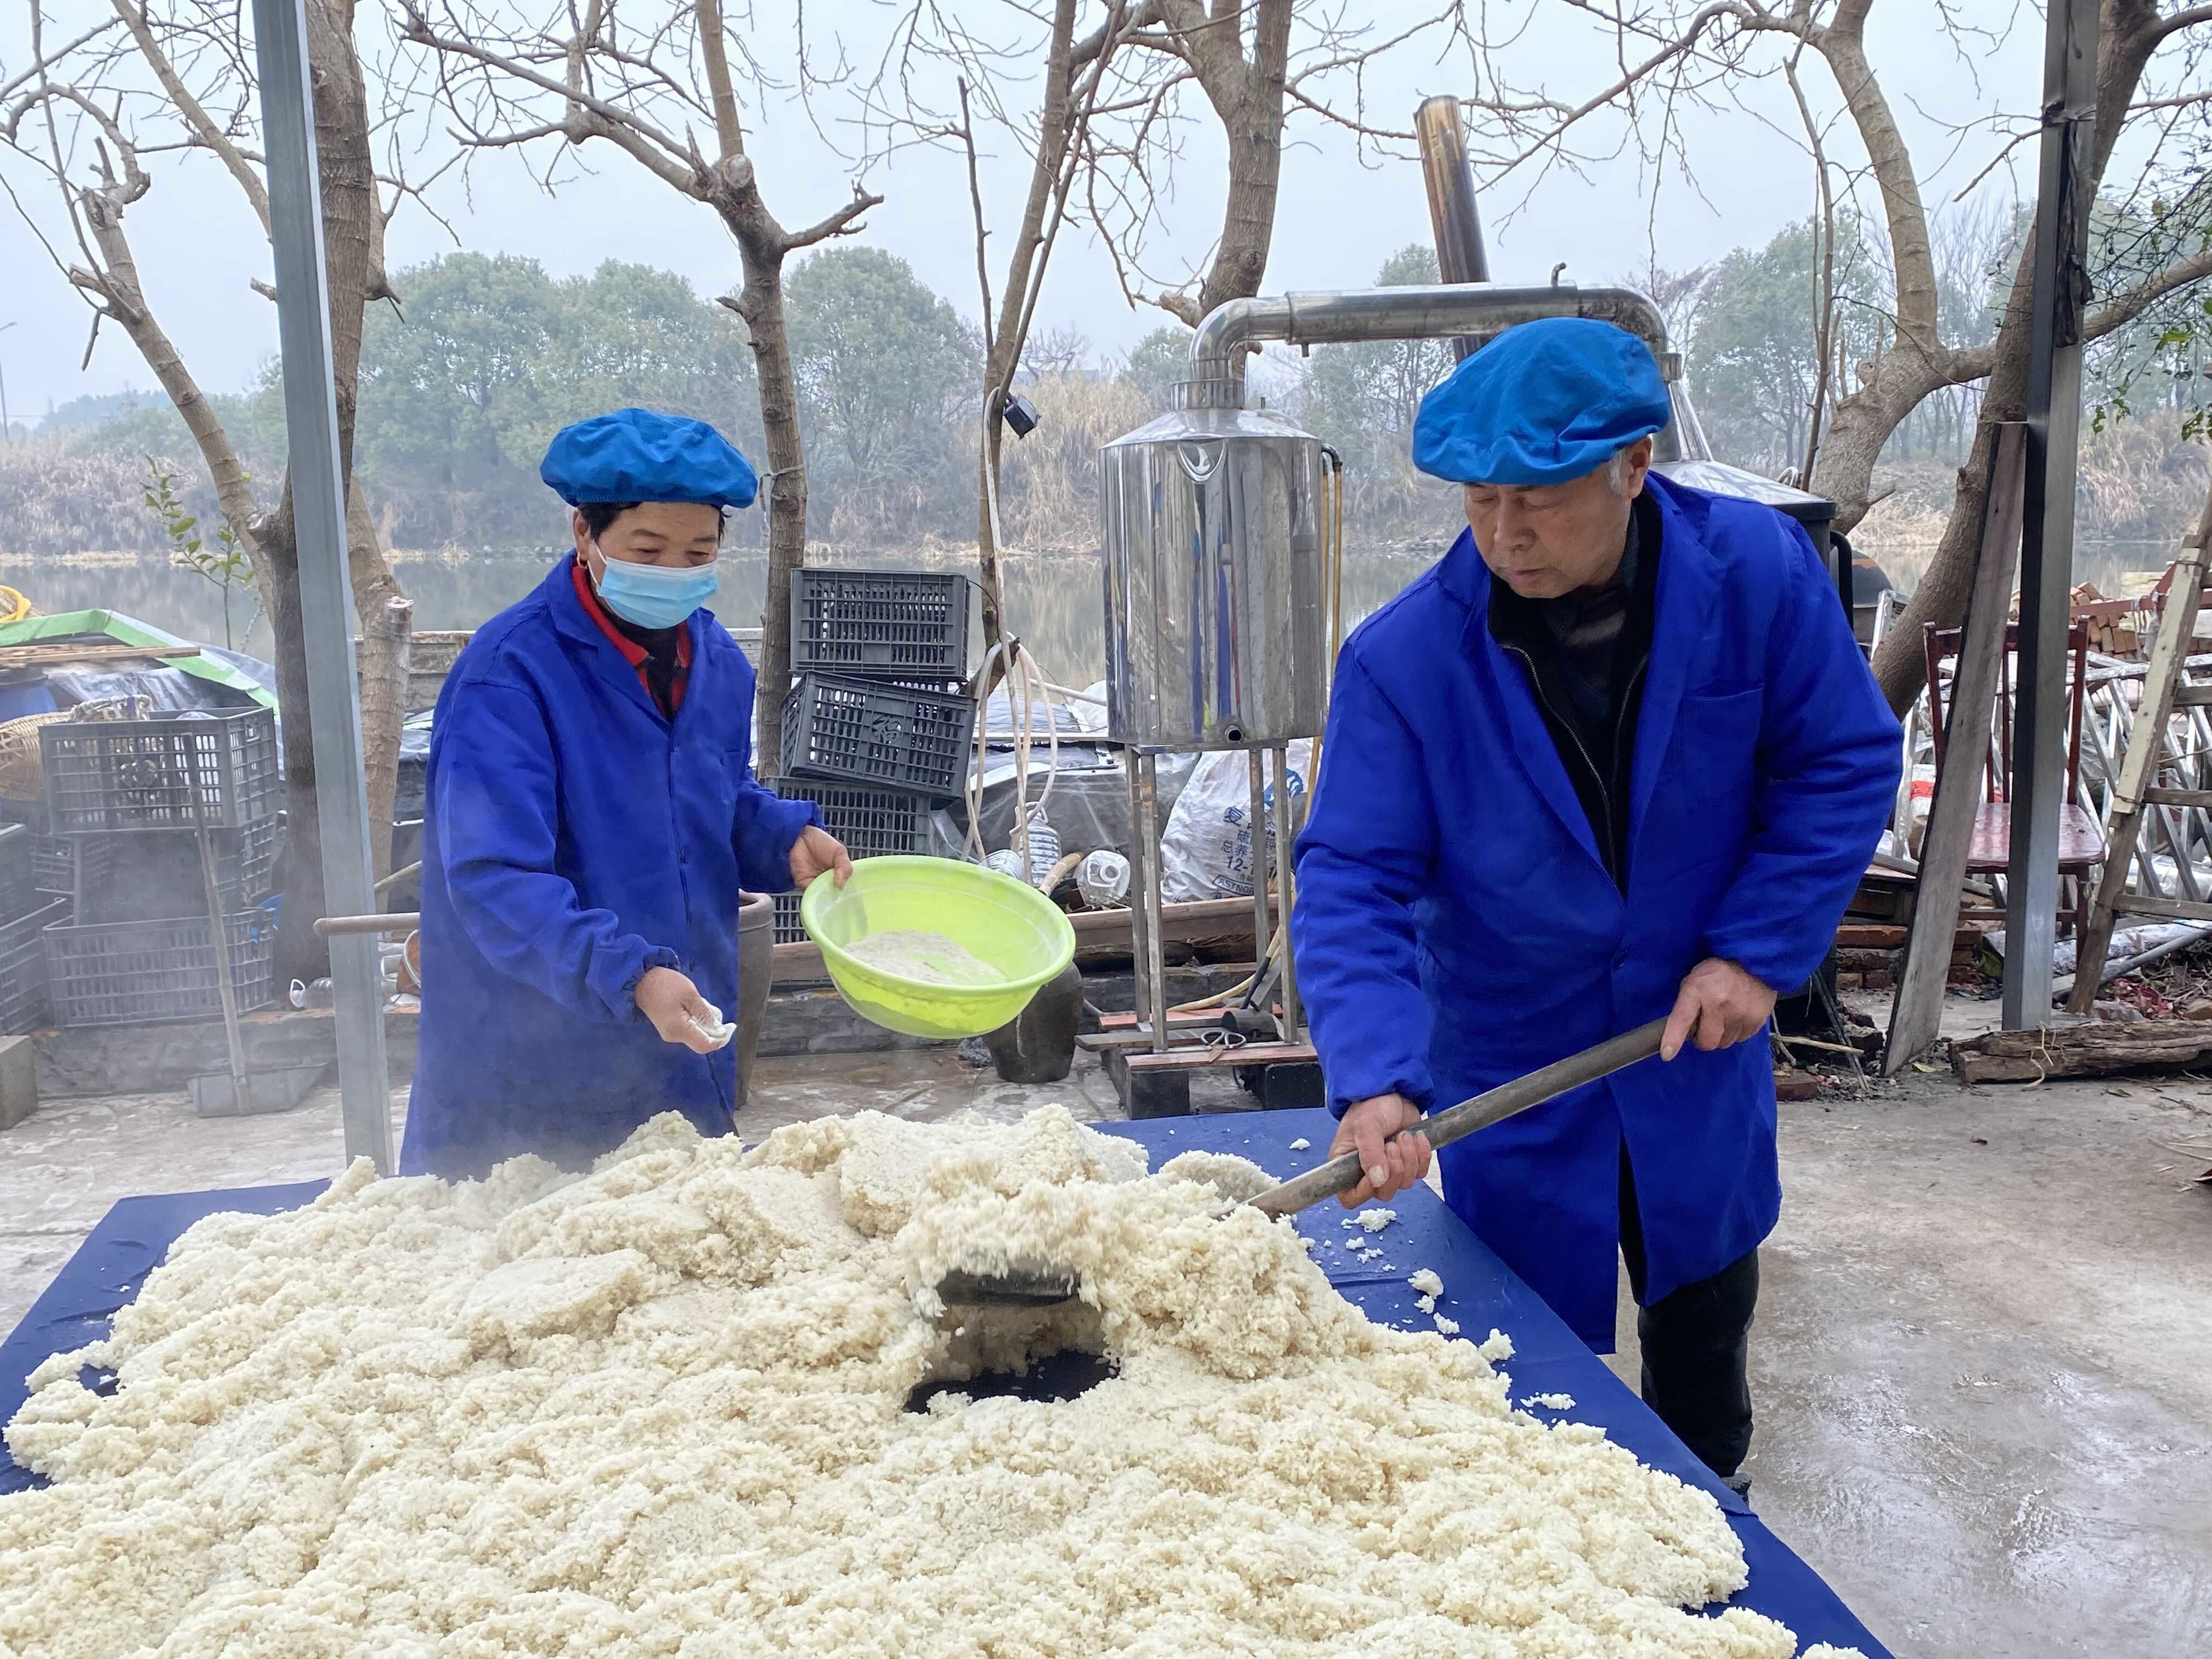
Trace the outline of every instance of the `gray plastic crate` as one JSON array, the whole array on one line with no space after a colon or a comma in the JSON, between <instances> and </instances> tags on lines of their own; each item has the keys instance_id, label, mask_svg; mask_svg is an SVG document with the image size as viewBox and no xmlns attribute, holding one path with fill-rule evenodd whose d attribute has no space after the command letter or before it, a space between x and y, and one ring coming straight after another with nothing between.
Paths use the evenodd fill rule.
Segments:
<instances>
[{"instance_id":1,"label":"gray plastic crate","mask_svg":"<svg viewBox=\"0 0 2212 1659\"><path fill-rule=\"evenodd\" d=\"M809 672L799 675L784 706L781 769L785 776L822 779L944 798L959 794L966 775L975 716L975 703L964 696L904 688L882 681Z\"/></svg>"},{"instance_id":2,"label":"gray plastic crate","mask_svg":"<svg viewBox=\"0 0 2212 1659\"><path fill-rule=\"evenodd\" d=\"M17 1035L43 1027L48 1019L48 970L43 936L46 927L65 917L69 905L62 902L50 903L0 927L0 1035Z\"/></svg>"},{"instance_id":3,"label":"gray plastic crate","mask_svg":"<svg viewBox=\"0 0 2212 1659\"><path fill-rule=\"evenodd\" d=\"M927 843L930 805L927 797L893 791L807 779L766 780L767 786L786 799L807 800L820 807L827 830L844 845L854 858L921 853ZM775 938L777 943L793 942L805 937L799 918L799 893L778 894L775 901Z\"/></svg>"},{"instance_id":4,"label":"gray plastic crate","mask_svg":"<svg viewBox=\"0 0 2212 1659\"><path fill-rule=\"evenodd\" d=\"M39 890L38 838L27 826L12 823L0 824L0 921L11 921L43 904Z\"/></svg>"},{"instance_id":5,"label":"gray plastic crate","mask_svg":"<svg viewBox=\"0 0 2212 1659\"><path fill-rule=\"evenodd\" d=\"M967 672L972 585L967 576L951 573L904 573L804 567L792 574L791 665L794 673L813 669L925 680L963 680Z\"/></svg>"},{"instance_id":6,"label":"gray plastic crate","mask_svg":"<svg viewBox=\"0 0 2212 1659\"><path fill-rule=\"evenodd\" d=\"M109 1025L210 1019L221 1017L220 983L209 921L204 918L50 927L44 931L49 995L54 1023L62 1026ZM274 952L277 924L272 914L257 908L225 918L234 986L241 1013L266 1006L275 1000Z\"/></svg>"},{"instance_id":7,"label":"gray plastic crate","mask_svg":"<svg viewBox=\"0 0 2212 1659\"><path fill-rule=\"evenodd\" d=\"M240 829L273 817L283 805L275 714L270 709L258 708L232 712L158 711L145 719L118 721L59 720L40 731L50 834L217 828Z\"/></svg>"},{"instance_id":8,"label":"gray plastic crate","mask_svg":"<svg viewBox=\"0 0 2212 1659\"><path fill-rule=\"evenodd\" d=\"M76 903L73 921L87 923L203 917L208 909L197 832L129 832L62 837L73 845L75 884L67 890ZM241 829L210 830L222 907L227 913L245 911L276 889L282 822L272 817Z\"/></svg>"}]
</instances>

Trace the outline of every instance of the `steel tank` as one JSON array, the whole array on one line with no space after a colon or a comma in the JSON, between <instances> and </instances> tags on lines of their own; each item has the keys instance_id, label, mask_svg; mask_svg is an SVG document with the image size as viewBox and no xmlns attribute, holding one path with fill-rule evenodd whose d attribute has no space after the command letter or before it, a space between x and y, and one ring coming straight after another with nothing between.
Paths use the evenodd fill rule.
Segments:
<instances>
[{"instance_id":1,"label":"steel tank","mask_svg":"<svg viewBox=\"0 0 2212 1659\"><path fill-rule=\"evenodd\" d=\"M1274 410L1206 407L1179 409L1103 447L1101 486L1109 738L1139 750L1271 747L1321 733L1326 717L1326 629L1319 440Z\"/></svg>"}]
</instances>

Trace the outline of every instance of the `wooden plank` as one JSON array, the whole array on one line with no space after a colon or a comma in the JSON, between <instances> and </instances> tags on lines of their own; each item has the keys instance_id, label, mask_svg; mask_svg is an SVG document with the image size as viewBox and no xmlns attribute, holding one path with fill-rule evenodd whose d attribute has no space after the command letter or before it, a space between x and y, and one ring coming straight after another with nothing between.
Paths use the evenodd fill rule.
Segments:
<instances>
[{"instance_id":1,"label":"wooden plank","mask_svg":"<svg viewBox=\"0 0 2212 1659\"><path fill-rule=\"evenodd\" d=\"M2177 688L2174 698L2175 706L2188 707L2212 705L2212 684L2184 684Z\"/></svg>"},{"instance_id":2,"label":"wooden plank","mask_svg":"<svg viewBox=\"0 0 2212 1659\"><path fill-rule=\"evenodd\" d=\"M2212 808L2212 789L2197 789L2162 787L2152 787L2144 791L2143 799L2146 804L2180 807Z\"/></svg>"},{"instance_id":3,"label":"wooden plank","mask_svg":"<svg viewBox=\"0 0 2212 1659\"><path fill-rule=\"evenodd\" d=\"M1125 1063L1132 1072L1183 1070L1316 1061L1317 1054L1310 1043L1260 1042L1235 1047L1224 1045L1194 1045L1176 1048L1163 1053L1147 1051L1127 1054Z\"/></svg>"},{"instance_id":4,"label":"wooden plank","mask_svg":"<svg viewBox=\"0 0 2212 1659\"><path fill-rule=\"evenodd\" d=\"M1991 1032L1952 1045L1954 1070L1966 1082L2036 1082L2045 1079L2108 1075L2148 1067L2189 1069L2212 1062L2212 1021L2172 1020L2136 1024L2096 1022L2027 1030Z\"/></svg>"},{"instance_id":5,"label":"wooden plank","mask_svg":"<svg viewBox=\"0 0 2212 1659\"><path fill-rule=\"evenodd\" d=\"M2120 899L2120 912L2185 920L2212 921L2212 901L2198 901L2152 895L2126 894ZM2109 929L2105 946L2098 951L2097 969L2101 974L2106 950L2109 948Z\"/></svg>"},{"instance_id":6,"label":"wooden plank","mask_svg":"<svg viewBox=\"0 0 2212 1659\"><path fill-rule=\"evenodd\" d=\"M1977 553L1946 730L1953 734L1938 771L1921 853L1917 902L1893 999L1882 1064L1883 1076L1895 1076L1935 1042L1939 1029L1970 848L1978 815L1984 745L1978 735L1989 731L2002 670L2013 572L2020 548L2026 477L2026 427L2009 421L1996 427L1987 508Z\"/></svg>"},{"instance_id":7,"label":"wooden plank","mask_svg":"<svg viewBox=\"0 0 2212 1659\"><path fill-rule=\"evenodd\" d=\"M151 659L196 656L201 651L198 646L142 647L122 644L82 646L44 642L0 647L0 671L28 667L57 666L82 662L101 662L132 659Z\"/></svg>"}]
</instances>

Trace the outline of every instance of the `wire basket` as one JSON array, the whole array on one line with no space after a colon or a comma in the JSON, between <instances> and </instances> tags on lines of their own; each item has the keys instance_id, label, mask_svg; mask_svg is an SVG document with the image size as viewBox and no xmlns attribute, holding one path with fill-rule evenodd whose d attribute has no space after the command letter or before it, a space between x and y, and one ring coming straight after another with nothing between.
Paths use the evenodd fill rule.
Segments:
<instances>
[{"instance_id":1,"label":"wire basket","mask_svg":"<svg viewBox=\"0 0 2212 1659\"><path fill-rule=\"evenodd\" d=\"M143 1024L216 1018L222 1013L220 983L210 922L203 918L49 927L45 932L48 997L55 1024L66 1027ZM276 920L270 913L255 908L224 918L234 987L240 1012L265 1006L275 1000Z\"/></svg>"},{"instance_id":2,"label":"wire basket","mask_svg":"<svg viewBox=\"0 0 2212 1659\"><path fill-rule=\"evenodd\" d=\"M925 797L893 791L804 779L769 780L767 786L787 799L811 801L821 809L825 828L856 858L917 854L925 849L930 805ZM799 893L778 894L775 901L775 939L777 943L791 943L805 937L799 918Z\"/></svg>"},{"instance_id":3,"label":"wire basket","mask_svg":"<svg viewBox=\"0 0 2212 1659\"><path fill-rule=\"evenodd\" d=\"M967 672L971 582L963 574L900 573L814 568L793 573L791 665L794 673L816 669L926 680L963 681Z\"/></svg>"},{"instance_id":4,"label":"wire basket","mask_svg":"<svg viewBox=\"0 0 2212 1659\"><path fill-rule=\"evenodd\" d=\"M241 829L274 816L283 803L274 711L258 708L234 712L159 711L140 720L60 720L39 731L51 833L214 828Z\"/></svg>"},{"instance_id":5,"label":"wire basket","mask_svg":"<svg viewBox=\"0 0 2212 1659\"><path fill-rule=\"evenodd\" d=\"M40 1028L46 1023L49 1011L47 963L42 933L46 927L66 917L67 902L54 902L0 926L0 1036L18 1035Z\"/></svg>"},{"instance_id":6,"label":"wire basket","mask_svg":"<svg viewBox=\"0 0 2212 1659\"><path fill-rule=\"evenodd\" d=\"M852 782L943 798L961 793L975 714L974 702L963 696L915 690L860 678L809 672L800 674L784 706L781 768L785 775Z\"/></svg>"},{"instance_id":7,"label":"wire basket","mask_svg":"<svg viewBox=\"0 0 2212 1659\"><path fill-rule=\"evenodd\" d=\"M41 747L39 734L43 727L66 719L63 713L46 712L0 721L0 796L28 800L40 798L43 793Z\"/></svg>"}]
</instances>

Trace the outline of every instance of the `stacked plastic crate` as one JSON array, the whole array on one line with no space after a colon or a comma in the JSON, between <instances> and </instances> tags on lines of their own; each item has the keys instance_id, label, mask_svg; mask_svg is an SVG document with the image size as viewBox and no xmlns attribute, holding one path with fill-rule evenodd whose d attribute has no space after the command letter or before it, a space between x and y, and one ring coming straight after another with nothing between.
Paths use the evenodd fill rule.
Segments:
<instances>
[{"instance_id":1,"label":"stacked plastic crate","mask_svg":"<svg viewBox=\"0 0 2212 1659\"><path fill-rule=\"evenodd\" d=\"M818 804L827 828L857 857L922 852L933 804L962 793L973 742L975 708L966 686L974 586L963 575L804 568L793 575L791 653L793 682L783 711L779 794ZM780 943L800 938L798 895L786 895L777 901L775 936Z\"/></svg>"},{"instance_id":2,"label":"stacked plastic crate","mask_svg":"<svg viewBox=\"0 0 2212 1659\"><path fill-rule=\"evenodd\" d=\"M274 713L260 708L235 711L161 711L141 719L64 720L40 731L46 793L40 884L57 898L42 928L46 1002L53 1024L75 1026L194 1020L221 1016L221 993L199 836L208 834L238 1007L247 1012L274 1001L275 916L258 904L276 885L283 795Z\"/></svg>"}]
</instances>

